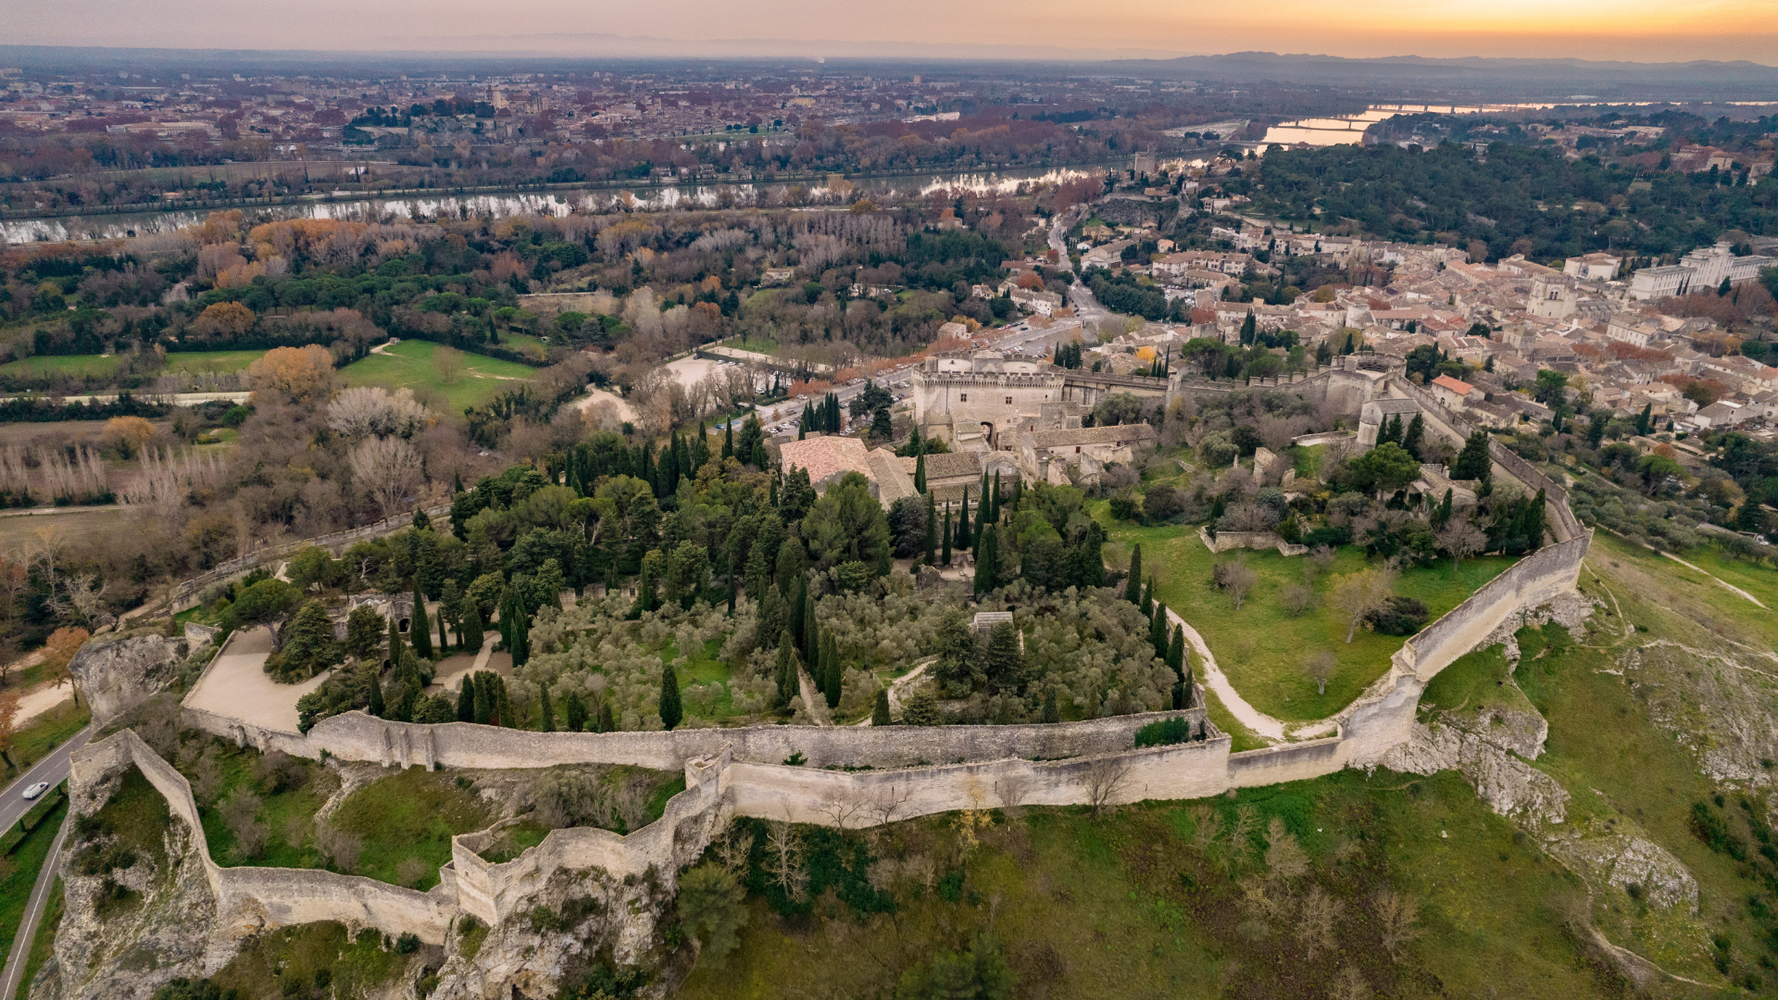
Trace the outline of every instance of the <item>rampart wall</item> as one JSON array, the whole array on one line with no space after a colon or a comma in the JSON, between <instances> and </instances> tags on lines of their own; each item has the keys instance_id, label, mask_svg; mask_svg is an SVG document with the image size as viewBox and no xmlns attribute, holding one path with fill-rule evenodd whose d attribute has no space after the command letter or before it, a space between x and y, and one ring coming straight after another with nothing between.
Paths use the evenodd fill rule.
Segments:
<instances>
[{"instance_id":1,"label":"rampart wall","mask_svg":"<svg viewBox=\"0 0 1778 1000\"><path fill-rule=\"evenodd\" d=\"M1202 707L1053 724L910 727L804 726L778 725L604 733L536 732L465 723L413 724L377 718L357 710L318 722L306 735L269 730L187 707L185 720L195 727L238 743L315 759L325 752L340 759L404 766L411 765L493 769L531 768L584 763L624 764L676 771L692 759L730 752L736 760L776 764L800 754L810 767L851 766L894 768L1018 758L1055 759L1121 752L1131 748L1137 728L1175 715L1190 720L1194 727L1206 723Z\"/></svg>"},{"instance_id":2,"label":"rampart wall","mask_svg":"<svg viewBox=\"0 0 1778 1000\"><path fill-rule=\"evenodd\" d=\"M218 931L233 936L269 926L288 926L319 921L338 921L352 928L371 927L392 936L411 932L427 943L441 944L456 908L454 891L446 884L425 893L370 879L320 870L218 866L212 858L188 780L128 729L77 750L71 760L71 788L86 788L110 774L134 764L167 801L170 812L186 824L217 902Z\"/></svg>"}]
</instances>

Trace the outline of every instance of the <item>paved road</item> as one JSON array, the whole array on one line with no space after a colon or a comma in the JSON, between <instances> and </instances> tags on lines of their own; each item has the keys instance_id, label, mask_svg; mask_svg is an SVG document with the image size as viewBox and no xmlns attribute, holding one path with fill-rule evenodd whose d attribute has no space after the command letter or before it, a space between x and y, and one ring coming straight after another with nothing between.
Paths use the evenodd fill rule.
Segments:
<instances>
[{"instance_id":1,"label":"paved road","mask_svg":"<svg viewBox=\"0 0 1778 1000\"><path fill-rule=\"evenodd\" d=\"M65 818L43 867L38 874L26 911L7 955L4 972L0 974L0 1000L14 1000L37 927L56 877L59 856L71 824ZM0 792L0 830L15 824L34 803L21 798L24 789L39 781L56 784L69 776L71 754L91 738L93 728L88 725Z\"/></svg>"}]
</instances>

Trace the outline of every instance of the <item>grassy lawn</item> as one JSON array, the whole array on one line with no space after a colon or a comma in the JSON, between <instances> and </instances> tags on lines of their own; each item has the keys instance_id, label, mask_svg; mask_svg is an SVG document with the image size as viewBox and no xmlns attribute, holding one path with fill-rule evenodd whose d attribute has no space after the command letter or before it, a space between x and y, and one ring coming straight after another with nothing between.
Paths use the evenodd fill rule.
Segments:
<instances>
[{"instance_id":1,"label":"grassy lawn","mask_svg":"<svg viewBox=\"0 0 1778 1000\"><path fill-rule=\"evenodd\" d=\"M0 365L0 375L42 378L58 376L74 377L109 376L116 372L122 360L120 356L81 355L51 356L37 355Z\"/></svg>"},{"instance_id":2,"label":"grassy lawn","mask_svg":"<svg viewBox=\"0 0 1778 1000\"><path fill-rule=\"evenodd\" d=\"M53 954L54 938L64 911L64 890L62 880L58 877L54 883L41 918L36 929L20 982L22 990L28 991L39 969Z\"/></svg>"},{"instance_id":3,"label":"grassy lawn","mask_svg":"<svg viewBox=\"0 0 1778 1000\"><path fill-rule=\"evenodd\" d=\"M38 716L17 732L11 754L19 772L27 769L77 733L90 722L90 710L83 701L78 707L71 700L61 704Z\"/></svg>"},{"instance_id":4,"label":"grassy lawn","mask_svg":"<svg viewBox=\"0 0 1778 1000\"><path fill-rule=\"evenodd\" d=\"M546 358L548 353L548 345L540 338L533 335L514 332L501 332L500 337L500 344L526 354L532 355L540 358Z\"/></svg>"},{"instance_id":5,"label":"grassy lawn","mask_svg":"<svg viewBox=\"0 0 1778 1000\"><path fill-rule=\"evenodd\" d=\"M415 887L427 889L438 883L438 868L451 861L450 837L487 827L495 819L470 786L466 787L450 775L412 767L366 786L350 794L331 818L338 827L364 837L364 848L355 873L395 884L403 884L396 869L405 860L418 857L428 868Z\"/></svg>"},{"instance_id":6,"label":"grassy lawn","mask_svg":"<svg viewBox=\"0 0 1778 1000\"><path fill-rule=\"evenodd\" d=\"M265 350L236 350L232 351L193 352L170 352L166 358L166 369L170 372L211 373L227 373L240 371L265 354Z\"/></svg>"},{"instance_id":7,"label":"grassy lawn","mask_svg":"<svg viewBox=\"0 0 1778 1000\"><path fill-rule=\"evenodd\" d=\"M532 376L534 369L518 363L466 353L428 341L405 340L381 354L371 354L341 370L348 386L381 386L389 389L410 388L423 398L430 396L443 399L453 414L460 414L464 409L481 405L503 392L517 387ZM450 383L443 382L438 363L440 351L454 354L460 363L460 370Z\"/></svg>"},{"instance_id":8,"label":"grassy lawn","mask_svg":"<svg viewBox=\"0 0 1778 1000\"><path fill-rule=\"evenodd\" d=\"M739 950L721 966L706 964L694 972L678 996L689 999L783 997L785 982L819 982L833 996L873 996L940 952L964 950L982 933L996 938L1019 997L1145 997L1502 996L1616 996L1591 970L1567 928L1567 909L1585 897L1579 883L1475 799L1473 791L1453 773L1422 780L1381 770L1369 778L1358 772L1237 793L1200 803L1143 803L1094 820L1085 809L1034 809L971 827L977 846L967 844L959 817L929 817L842 841L823 830L806 836L816 871L835 856L856 865L869 853L930 866L935 878L891 878L894 915L856 915L831 895L817 895L811 911L779 916L769 880L756 874L749 880L751 918ZM1241 884L1258 885L1266 825L1277 816L1308 855L1310 873L1290 887L1279 910L1267 915L1243 905ZM1420 934L1393 962L1381 945L1372 898L1386 887L1418 901ZM1330 943L1309 954L1294 916L1314 886L1339 907ZM1350 967L1368 987L1364 993L1328 992ZM1242 810L1252 817L1254 833L1235 841L1228 832ZM1205 813L1219 832L1206 847L1197 846L1198 821Z\"/></svg>"},{"instance_id":9,"label":"grassy lawn","mask_svg":"<svg viewBox=\"0 0 1778 1000\"><path fill-rule=\"evenodd\" d=\"M67 813L67 806L65 801L43 818L0 865L0 954L10 954L18 928L24 916L34 884Z\"/></svg>"},{"instance_id":10,"label":"grassy lawn","mask_svg":"<svg viewBox=\"0 0 1778 1000\"><path fill-rule=\"evenodd\" d=\"M1388 669L1391 655L1400 648L1405 638L1372 633L1361 625L1349 644L1345 642L1347 627L1327 603L1332 577L1361 570L1367 563L1362 551L1352 546L1340 549L1330 570L1314 582L1320 604L1295 618L1282 605L1283 588L1302 581L1306 557L1285 557L1272 550L1243 553L1260 578L1238 612L1229 597L1211 582L1212 568L1219 559L1204 547L1193 528L1166 526L1144 528L1114 523L1110 535L1120 551L1108 557L1113 564L1127 561L1130 546L1142 544L1144 573L1156 577L1157 597L1191 623L1209 644L1218 664L1244 698L1261 711L1287 722L1322 719L1345 706ZM1404 572L1395 591L1426 603L1433 621L1468 597L1477 588L1514 562L1504 556L1467 559L1455 573L1448 560ZM1338 658L1338 668L1322 696L1301 665L1310 652L1331 649Z\"/></svg>"},{"instance_id":11,"label":"grassy lawn","mask_svg":"<svg viewBox=\"0 0 1778 1000\"><path fill-rule=\"evenodd\" d=\"M687 708L702 718L718 720L730 717L735 714L732 710L732 696L727 686L732 677L732 671L720 658L722 639L714 639L706 642L690 659L687 669L680 672L679 679L682 692L693 685L718 685L714 697L687 704ZM680 656L676 638L669 638L660 653L664 665Z\"/></svg>"},{"instance_id":12,"label":"grassy lawn","mask_svg":"<svg viewBox=\"0 0 1778 1000\"><path fill-rule=\"evenodd\" d=\"M719 346L769 355L774 354L780 345L774 338L766 337L748 337L744 335L720 342Z\"/></svg>"}]
</instances>

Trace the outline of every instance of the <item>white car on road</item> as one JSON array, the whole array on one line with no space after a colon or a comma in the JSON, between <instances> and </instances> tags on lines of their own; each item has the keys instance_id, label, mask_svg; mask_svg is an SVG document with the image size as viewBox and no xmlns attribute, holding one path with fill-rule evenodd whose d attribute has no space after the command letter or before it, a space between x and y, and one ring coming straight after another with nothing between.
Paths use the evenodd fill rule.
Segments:
<instances>
[{"instance_id":1,"label":"white car on road","mask_svg":"<svg viewBox=\"0 0 1778 1000\"><path fill-rule=\"evenodd\" d=\"M23 793L23 798L27 800L33 800L39 797L51 787L50 783L41 781L30 785Z\"/></svg>"}]
</instances>

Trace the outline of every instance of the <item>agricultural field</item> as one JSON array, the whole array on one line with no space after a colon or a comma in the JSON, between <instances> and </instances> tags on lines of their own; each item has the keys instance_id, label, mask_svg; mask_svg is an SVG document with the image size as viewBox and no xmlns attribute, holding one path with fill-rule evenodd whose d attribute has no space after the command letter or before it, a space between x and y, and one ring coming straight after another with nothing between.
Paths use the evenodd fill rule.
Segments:
<instances>
[{"instance_id":1,"label":"agricultural field","mask_svg":"<svg viewBox=\"0 0 1778 1000\"><path fill-rule=\"evenodd\" d=\"M39 513L8 512L0 513L0 552L17 555L33 550L43 533L51 533L62 539L102 540L119 537L133 530L136 511L123 506L50 513L48 508L39 509Z\"/></svg>"},{"instance_id":2,"label":"agricultural field","mask_svg":"<svg viewBox=\"0 0 1778 1000\"><path fill-rule=\"evenodd\" d=\"M348 386L379 386L389 389L410 388L423 401L438 403L452 414L461 414L464 409L478 406L530 379L534 369L518 363L461 352L447 346L425 341L406 340L383 349L345 367L341 372Z\"/></svg>"},{"instance_id":3,"label":"agricultural field","mask_svg":"<svg viewBox=\"0 0 1778 1000\"><path fill-rule=\"evenodd\" d=\"M116 373L123 358L119 355L70 355L40 356L25 358L0 365L0 376L19 376L35 378L62 376L78 378L108 376ZM170 373L231 373L243 370L265 353L264 349L202 352L170 352L166 357L165 372Z\"/></svg>"}]
</instances>

